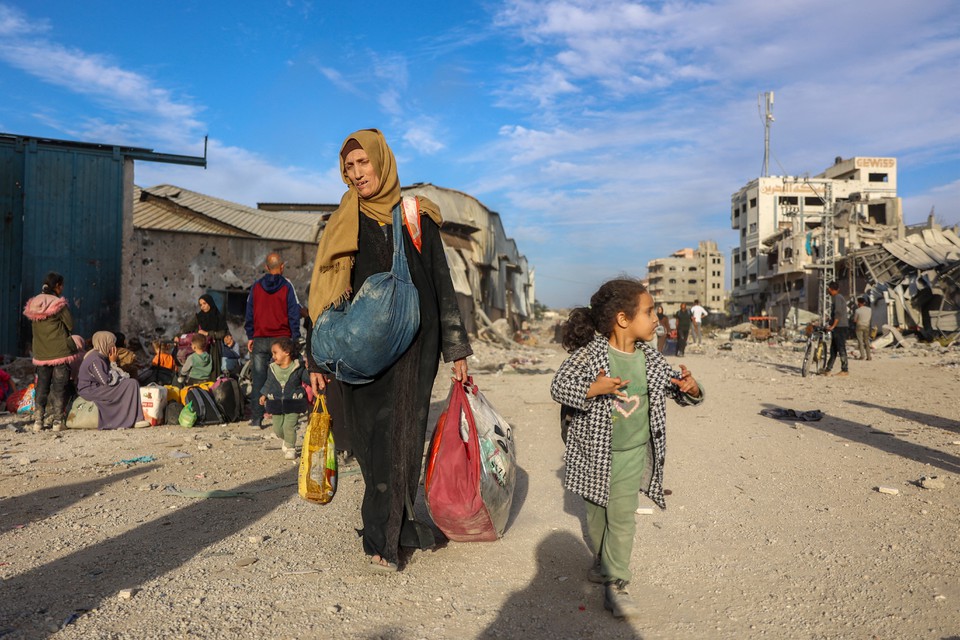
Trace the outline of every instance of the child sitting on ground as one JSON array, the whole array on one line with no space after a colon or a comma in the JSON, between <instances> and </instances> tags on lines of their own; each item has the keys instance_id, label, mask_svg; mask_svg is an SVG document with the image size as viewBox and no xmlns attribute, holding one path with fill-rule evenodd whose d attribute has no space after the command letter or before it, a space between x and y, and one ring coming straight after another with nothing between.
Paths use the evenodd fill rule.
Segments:
<instances>
[{"instance_id":1,"label":"child sitting on ground","mask_svg":"<svg viewBox=\"0 0 960 640\"><path fill-rule=\"evenodd\" d=\"M169 385L174 383L177 378L177 365L171 353L172 347L169 343L164 343L159 340L154 340L151 344L154 355L149 366L142 371L138 377L139 383L143 385L154 383L155 384Z\"/></svg>"},{"instance_id":2,"label":"child sitting on ground","mask_svg":"<svg viewBox=\"0 0 960 640\"><path fill-rule=\"evenodd\" d=\"M300 415L309 410L309 406L304 385L310 386L310 375L308 370L299 360L295 345L290 338L278 338L272 342L271 349L273 361L269 366L266 380L260 393L259 403L265 407L265 412L273 415L274 436L283 440L282 450L285 459L296 460L296 447L297 428Z\"/></svg>"},{"instance_id":3,"label":"child sitting on ground","mask_svg":"<svg viewBox=\"0 0 960 640\"><path fill-rule=\"evenodd\" d=\"M164 343L158 340L152 341L152 347L155 355L151 362L151 366L176 371L176 363L171 353L172 349L172 345L168 343Z\"/></svg>"},{"instance_id":4,"label":"child sitting on ground","mask_svg":"<svg viewBox=\"0 0 960 640\"><path fill-rule=\"evenodd\" d=\"M139 374L139 367L136 361L136 354L126 347L126 342L125 335L120 332L115 332L117 351L117 360L116 365L127 374L127 377L137 378Z\"/></svg>"},{"instance_id":5,"label":"child sitting on ground","mask_svg":"<svg viewBox=\"0 0 960 640\"><path fill-rule=\"evenodd\" d=\"M213 368L211 355L206 351L206 343L207 339L204 335L197 333L192 336L191 342L192 354L188 356L181 370L179 378L181 385L189 385L209 381L211 378Z\"/></svg>"},{"instance_id":6,"label":"child sitting on ground","mask_svg":"<svg viewBox=\"0 0 960 640\"><path fill-rule=\"evenodd\" d=\"M233 376L238 375L241 367L240 362L240 356L237 350L236 343L232 335L228 333L223 337L223 346L221 349L221 370L224 375Z\"/></svg>"}]
</instances>

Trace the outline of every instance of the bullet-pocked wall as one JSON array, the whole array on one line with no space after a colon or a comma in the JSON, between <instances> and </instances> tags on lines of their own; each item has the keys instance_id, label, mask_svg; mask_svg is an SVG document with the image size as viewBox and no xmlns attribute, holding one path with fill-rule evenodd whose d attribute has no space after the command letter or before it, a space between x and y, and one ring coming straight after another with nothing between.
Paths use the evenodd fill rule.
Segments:
<instances>
[{"instance_id":1,"label":"bullet-pocked wall","mask_svg":"<svg viewBox=\"0 0 960 640\"><path fill-rule=\"evenodd\" d=\"M125 268L123 273L122 330L129 336L149 338L156 336L171 337L178 334L183 324L198 311L198 297L209 292L227 317L231 332L240 343L245 342L243 324L246 300L251 285L264 274L264 261L269 253L278 252L286 263L284 274L293 284L301 303L306 305L306 288L310 280L317 245L287 241L138 229L133 229L130 242L125 243Z\"/></svg>"}]
</instances>

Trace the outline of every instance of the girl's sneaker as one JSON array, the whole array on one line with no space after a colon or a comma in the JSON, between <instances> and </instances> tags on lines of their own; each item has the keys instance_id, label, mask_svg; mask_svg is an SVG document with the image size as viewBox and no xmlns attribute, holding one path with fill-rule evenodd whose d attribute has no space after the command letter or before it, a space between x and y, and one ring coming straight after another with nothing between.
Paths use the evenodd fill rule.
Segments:
<instances>
[{"instance_id":1,"label":"girl's sneaker","mask_svg":"<svg viewBox=\"0 0 960 640\"><path fill-rule=\"evenodd\" d=\"M296 459L296 450L295 446L291 447L283 443L281 448L283 452L284 458L288 460L292 460Z\"/></svg>"},{"instance_id":2,"label":"girl's sneaker","mask_svg":"<svg viewBox=\"0 0 960 640\"><path fill-rule=\"evenodd\" d=\"M640 612L639 608L635 601L627 590L627 582L621 579L605 582L604 608L612 613L614 617L621 618L628 618L637 616Z\"/></svg>"}]
</instances>

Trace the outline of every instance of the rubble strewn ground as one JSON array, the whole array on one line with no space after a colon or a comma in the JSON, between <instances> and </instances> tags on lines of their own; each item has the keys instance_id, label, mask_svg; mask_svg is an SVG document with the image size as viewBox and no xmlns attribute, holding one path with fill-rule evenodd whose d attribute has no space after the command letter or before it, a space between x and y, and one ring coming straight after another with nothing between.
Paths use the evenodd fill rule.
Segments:
<instances>
[{"instance_id":1,"label":"rubble strewn ground","mask_svg":"<svg viewBox=\"0 0 960 640\"><path fill-rule=\"evenodd\" d=\"M564 356L545 329L535 333L537 346L478 344L471 366L480 387L514 427L520 466L514 513L505 537L495 544L456 544L412 556L405 570L395 575L369 574L356 534L361 482L355 466L342 469L339 493L329 506L310 505L296 497L296 467L283 460L278 445L243 424L196 428L160 427L119 432L18 432L29 418L0 415L0 638L386 638L947 638L960 634L960 406L960 348L933 346L878 350L872 362L850 361L850 377L800 377L800 344L730 341L727 331L708 338L682 359L707 390L702 407L668 409L667 511L638 516L634 592L644 605L640 619L617 623L602 608L602 591L584 578L591 558L582 540L583 509L579 499L564 493L557 407L549 398L550 377ZM825 413L820 422L777 420L758 413L772 407ZM434 392L434 415L440 412L448 387L443 366ZM214 490L242 492L231 497L185 497Z\"/></svg>"}]
</instances>

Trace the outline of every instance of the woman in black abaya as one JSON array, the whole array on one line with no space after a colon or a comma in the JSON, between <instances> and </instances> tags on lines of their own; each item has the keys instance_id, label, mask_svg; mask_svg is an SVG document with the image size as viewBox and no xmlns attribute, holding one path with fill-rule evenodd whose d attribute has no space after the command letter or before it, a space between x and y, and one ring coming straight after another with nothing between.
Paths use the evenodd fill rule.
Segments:
<instances>
[{"instance_id":1,"label":"woman in black abaya","mask_svg":"<svg viewBox=\"0 0 960 640\"><path fill-rule=\"evenodd\" d=\"M453 362L453 379L464 380L467 374L466 357L472 353L457 304L439 232L440 208L425 198L418 198L422 244L418 249L406 230L402 236L412 280L418 291L421 327L409 349L391 366L366 385L342 383L346 423L351 429L353 449L366 485L361 511L363 548L373 567L381 571L397 571L400 547L431 548L435 543L431 527L414 519L413 506L419 484L431 392L441 354L446 362ZM378 130L361 130L350 135L340 149L341 176L349 188L326 226L319 247L310 289L309 314L314 321L321 311L358 290L369 276L390 270L392 259L392 210L402 200L394 155Z\"/></svg>"}]
</instances>

